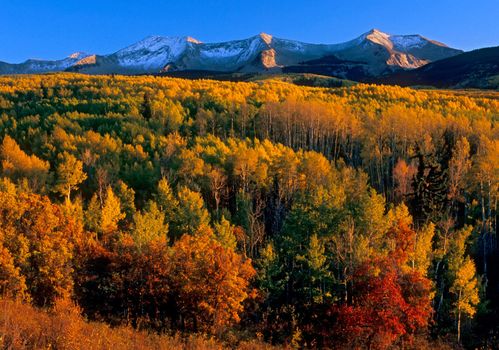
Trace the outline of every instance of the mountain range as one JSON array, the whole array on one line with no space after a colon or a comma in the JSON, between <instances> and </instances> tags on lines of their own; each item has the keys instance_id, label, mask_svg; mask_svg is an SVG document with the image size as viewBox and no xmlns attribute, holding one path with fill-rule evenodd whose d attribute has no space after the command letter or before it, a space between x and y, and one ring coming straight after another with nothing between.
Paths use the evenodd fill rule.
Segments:
<instances>
[{"instance_id":1,"label":"mountain range","mask_svg":"<svg viewBox=\"0 0 499 350\"><path fill-rule=\"evenodd\" d=\"M0 63L0 74L38 73L70 70L94 74L122 73L127 74L156 73L174 71L199 70L226 72L248 72L281 71L287 67L300 65L307 62L334 56L337 60L345 65L344 74L338 71L339 75L346 75L352 66L354 70L361 69L366 76L375 76L403 69L414 69L433 61L453 56L462 52L436 41L425 38L419 35L390 35L374 29L357 38L340 44L313 44L279 38L263 33L247 39L217 43L204 43L191 37L170 37L152 36L109 55L86 54L81 52L75 53L66 58L54 61L36 60L31 59L19 64Z\"/></svg>"},{"instance_id":2,"label":"mountain range","mask_svg":"<svg viewBox=\"0 0 499 350\"><path fill-rule=\"evenodd\" d=\"M204 43L191 37L173 37L151 36L111 54L102 55L77 52L63 59L51 61L30 59L22 63L13 64L0 61L0 74L26 74L67 71L91 74L146 74L187 75L196 71L196 76L220 74L299 73L311 73L358 81L393 83L404 85L424 84L433 86L433 69L443 73L448 65L440 62L447 62L451 65L465 65L465 72L455 66L450 74L458 72L465 75L472 65L474 59L483 59L482 55L470 54L419 35L390 35L375 28L352 40L337 44L315 44L279 38L263 33L246 39L215 43ZM459 77L453 79L443 79L441 86L460 85ZM495 51L487 56L488 67L498 67L492 63L499 58ZM486 68L482 66L482 74Z\"/></svg>"}]
</instances>

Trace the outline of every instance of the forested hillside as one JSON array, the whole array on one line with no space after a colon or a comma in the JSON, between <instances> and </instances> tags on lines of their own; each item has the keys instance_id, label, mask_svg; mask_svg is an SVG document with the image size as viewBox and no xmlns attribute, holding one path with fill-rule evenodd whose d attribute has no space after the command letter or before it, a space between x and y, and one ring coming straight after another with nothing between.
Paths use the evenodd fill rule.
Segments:
<instances>
[{"instance_id":1,"label":"forested hillside","mask_svg":"<svg viewBox=\"0 0 499 350\"><path fill-rule=\"evenodd\" d=\"M233 347L250 342L295 348L369 349L412 348L499 347L499 252L497 242L497 205L499 194L499 93L474 91L427 91L364 84L341 88L311 88L273 80L250 83L238 83L153 77L54 75L0 77L0 291L6 304L54 310L73 301L88 320L183 336L199 333ZM0 345L7 349L19 335L0 325Z\"/></svg>"}]
</instances>

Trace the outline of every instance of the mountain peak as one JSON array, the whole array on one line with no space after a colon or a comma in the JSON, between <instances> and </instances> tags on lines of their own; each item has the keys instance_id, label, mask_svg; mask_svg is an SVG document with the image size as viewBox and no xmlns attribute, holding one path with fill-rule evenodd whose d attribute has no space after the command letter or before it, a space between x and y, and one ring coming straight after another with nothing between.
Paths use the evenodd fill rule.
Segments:
<instances>
[{"instance_id":1,"label":"mountain peak","mask_svg":"<svg viewBox=\"0 0 499 350\"><path fill-rule=\"evenodd\" d=\"M268 45L270 45L272 41L273 37L272 35L262 32L259 35L260 38Z\"/></svg>"},{"instance_id":2,"label":"mountain peak","mask_svg":"<svg viewBox=\"0 0 499 350\"><path fill-rule=\"evenodd\" d=\"M189 42L196 44L202 44L202 42L190 36L186 36L185 39L188 43Z\"/></svg>"},{"instance_id":3,"label":"mountain peak","mask_svg":"<svg viewBox=\"0 0 499 350\"><path fill-rule=\"evenodd\" d=\"M366 33L368 34L383 34L388 35L388 34L376 28L375 28L371 29L371 30Z\"/></svg>"},{"instance_id":4,"label":"mountain peak","mask_svg":"<svg viewBox=\"0 0 499 350\"><path fill-rule=\"evenodd\" d=\"M390 40L390 34L388 34L377 29L373 29L361 36L362 39L366 39L377 44L384 45L382 46L388 47L392 46Z\"/></svg>"},{"instance_id":5,"label":"mountain peak","mask_svg":"<svg viewBox=\"0 0 499 350\"><path fill-rule=\"evenodd\" d=\"M84 52L75 52L71 54L66 58L77 59L78 59L78 60L83 58L87 56L88 56L88 54Z\"/></svg>"},{"instance_id":6,"label":"mountain peak","mask_svg":"<svg viewBox=\"0 0 499 350\"><path fill-rule=\"evenodd\" d=\"M132 45L132 46L155 47L159 45L167 45L174 42L176 43L185 42L189 42L199 44L202 42L194 38L189 36L165 36L153 35L147 37Z\"/></svg>"},{"instance_id":7,"label":"mountain peak","mask_svg":"<svg viewBox=\"0 0 499 350\"><path fill-rule=\"evenodd\" d=\"M391 35L379 29L375 28L374 28L361 35L361 37L378 36L388 37Z\"/></svg>"},{"instance_id":8,"label":"mountain peak","mask_svg":"<svg viewBox=\"0 0 499 350\"><path fill-rule=\"evenodd\" d=\"M120 56L138 52L156 52L169 48L173 51L181 51L185 48L188 43L201 44L201 42L191 37L187 36L162 36L152 35L154 36L149 36L125 48L118 51L117 54Z\"/></svg>"}]
</instances>

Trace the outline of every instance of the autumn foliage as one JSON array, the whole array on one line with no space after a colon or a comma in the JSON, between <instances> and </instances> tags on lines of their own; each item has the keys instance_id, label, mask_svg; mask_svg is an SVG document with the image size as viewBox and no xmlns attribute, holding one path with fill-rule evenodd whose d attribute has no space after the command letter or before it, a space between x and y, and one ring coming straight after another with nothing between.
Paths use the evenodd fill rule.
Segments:
<instances>
[{"instance_id":1,"label":"autumn foliage","mask_svg":"<svg viewBox=\"0 0 499 350\"><path fill-rule=\"evenodd\" d=\"M301 87L275 80L241 83L175 79L159 77L90 76L65 74L0 77L0 291L6 311L0 340L29 347L91 348L87 339L95 337L95 348L109 348L112 341L119 348L210 348L275 345L290 348L430 348L439 346L497 347L493 335L498 332L497 201L499 197L498 94L492 91L443 91L367 85L333 89ZM13 317L17 310L33 315L33 323ZM53 334L63 331L73 335L67 341Z\"/></svg>"}]
</instances>

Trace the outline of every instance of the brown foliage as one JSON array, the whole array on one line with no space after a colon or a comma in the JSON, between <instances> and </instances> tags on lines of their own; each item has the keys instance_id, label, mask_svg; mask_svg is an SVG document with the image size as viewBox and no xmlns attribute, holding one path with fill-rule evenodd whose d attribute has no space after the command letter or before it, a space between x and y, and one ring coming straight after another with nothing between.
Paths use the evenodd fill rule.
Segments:
<instances>
[{"instance_id":1,"label":"brown foliage","mask_svg":"<svg viewBox=\"0 0 499 350\"><path fill-rule=\"evenodd\" d=\"M146 349L163 350L218 350L229 349L225 345L211 338L200 335L192 335L185 338L178 335L171 336L137 331L130 327L117 327L113 328L103 323L87 322L80 316L80 310L70 302L63 300L57 302L54 309L50 311L43 311L22 303L4 299L0 299L0 348L21 350L26 349L54 349L77 350L104 350L133 349L148 350ZM243 350L269 349L272 347L256 342L240 343L237 348Z\"/></svg>"},{"instance_id":2,"label":"brown foliage","mask_svg":"<svg viewBox=\"0 0 499 350\"><path fill-rule=\"evenodd\" d=\"M194 236L185 235L174 245L172 257L173 261L172 282L178 296L177 305L184 327L196 331L215 332L228 325L239 322L239 315L243 310L242 302L249 297L249 281L255 273L250 260L244 260L241 255L235 253L232 249L223 247L206 233Z\"/></svg>"}]
</instances>

